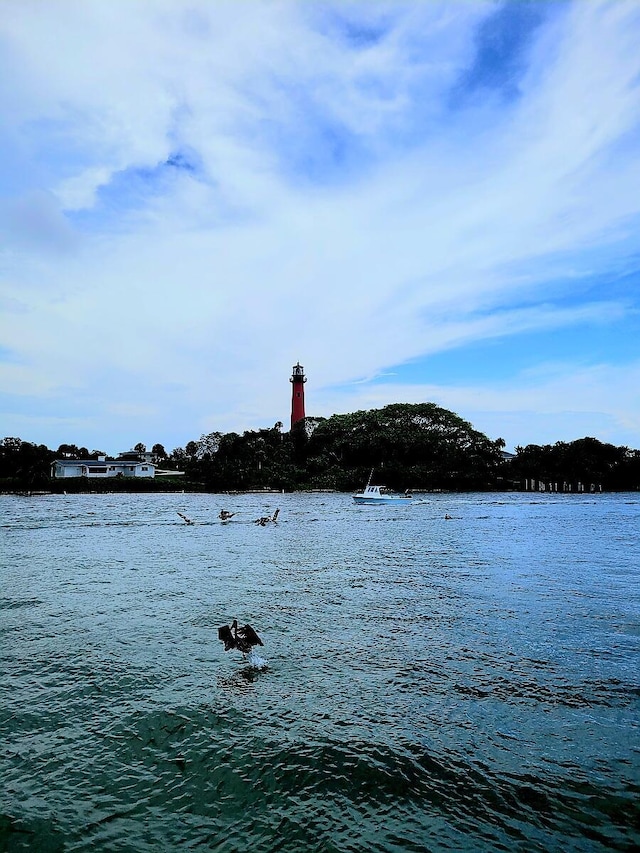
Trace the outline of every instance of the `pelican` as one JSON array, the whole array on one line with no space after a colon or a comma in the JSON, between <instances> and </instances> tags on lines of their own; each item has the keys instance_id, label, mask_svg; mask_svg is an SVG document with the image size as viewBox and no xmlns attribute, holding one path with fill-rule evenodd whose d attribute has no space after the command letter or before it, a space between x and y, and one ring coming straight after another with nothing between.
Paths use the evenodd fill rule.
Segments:
<instances>
[{"instance_id":1,"label":"pelican","mask_svg":"<svg viewBox=\"0 0 640 853\"><path fill-rule=\"evenodd\" d=\"M236 513L229 512L224 509L222 509L219 514L219 518L223 521L226 521L232 518Z\"/></svg>"},{"instance_id":2,"label":"pelican","mask_svg":"<svg viewBox=\"0 0 640 853\"><path fill-rule=\"evenodd\" d=\"M194 524L194 521L190 519L185 515L179 512L176 513L183 519L186 524L190 525Z\"/></svg>"},{"instance_id":3,"label":"pelican","mask_svg":"<svg viewBox=\"0 0 640 853\"><path fill-rule=\"evenodd\" d=\"M228 651L232 649L237 649L244 654L251 652L253 646L260 645L265 645L252 627L248 624L238 629L238 624L235 618L230 626L224 625L218 629L218 634L219 638L224 644L224 650Z\"/></svg>"},{"instance_id":4,"label":"pelican","mask_svg":"<svg viewBox=\"0 0 640 853\"><path fill-rule=\"evenodd\" d=\"M277 523L277 519L279 514L279 508L274 511L273 516L267 516L259 518L254 521L255 524L259 524L261 526L266 526L269 522Z\"/></svg>"}]
</instances>

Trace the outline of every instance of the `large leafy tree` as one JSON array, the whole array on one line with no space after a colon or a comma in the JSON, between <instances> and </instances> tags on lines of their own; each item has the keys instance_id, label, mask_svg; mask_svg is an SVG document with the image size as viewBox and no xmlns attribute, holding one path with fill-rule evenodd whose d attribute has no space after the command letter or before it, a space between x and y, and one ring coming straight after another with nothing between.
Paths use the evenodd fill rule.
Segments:
<instances>
[{"instance_id":1,"label":"large leafy tree","mask_svg":"<svg viewBox=\"0 0 640 853\"><path fill-rule=\"evenodd\" d=\"M49 479L51 463L56 455L44 445L38 445L12 437L8 437L0 441L0 477L20 480L26 487L30 487L46 483Z\"/></svg>"},{"instance_id":2,"label":"large leafy tree","mask_svg":"<svg viewBox=\"0 0 640 853\"><path fill-rule=\"evenodd\" d=\"M580 482L586 487L592 485L614 490L637 489L640 485L640 451L601 442L593 437L587 437L571 442L557 442L552 445L530 445L516 448L516 456L510 464L512 475L516 480L533 479L561 484L570 483L573 487Z\"/></svg>"},{"instance_id":3,"label":"large leafy tree","mask_svg":"<svg viewBox=\"0 0 640 853\"><path fill-rule=\"evenodd\" d=\"M315 475L332 470L336 485L350 488L363 482L369 468L378 469L378 479L383 477L389 486L424 488L484 488L493 486L502 461L501 450L504 445L503 439L492 441L457 415L432 403L416 404L392 404L383 408L334 416L320 423L308 439L307 456L310 472Z\"/></svg>"},{"instance_id":4,"label":"large leafy tree","mask_svg":"<svg viewBox=\"0 0 640 853\"><path fill-rule=\"evenodd\" d=\"M57 452L57 457L68 458L79 458L80 455L78 447L74 444L68 444L64 443L59 446Z\"/></svg>"},{"instance_id":5,"label":"large leafy tree","mask_svg":"<svg viewBox=\"0 0 640 853\"><path fill-rule=\"evenodd\" d=\"M197 451L192 458L188 470L191 476L213 489L282 488L294 488L298 481L291 457L291 444L289 438L281 433L281 425L276 424L273 428L245 432L241 435L233 432L228 434L214 433L201 437Z\"/></svg>"}]
</instances>

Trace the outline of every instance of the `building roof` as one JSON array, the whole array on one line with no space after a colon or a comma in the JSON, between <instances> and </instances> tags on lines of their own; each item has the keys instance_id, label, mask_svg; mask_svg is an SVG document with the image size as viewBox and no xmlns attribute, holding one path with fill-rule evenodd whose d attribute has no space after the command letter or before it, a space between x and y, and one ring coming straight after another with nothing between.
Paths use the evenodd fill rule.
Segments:
<instances>
[{"instance_id":1,"label":"building roof","mask_svg":"<svg viewBox=\"0 0 640 853\"><path fill-rule=\"evenodd\" d=\"M156 467L154 463L143 460L131 460L119 459L115 460L75 459L66 459L55 459L52 464L70 465L79 466L83 465L88 466L139 465L143 465Z\"/></svg>"}]
</instances>

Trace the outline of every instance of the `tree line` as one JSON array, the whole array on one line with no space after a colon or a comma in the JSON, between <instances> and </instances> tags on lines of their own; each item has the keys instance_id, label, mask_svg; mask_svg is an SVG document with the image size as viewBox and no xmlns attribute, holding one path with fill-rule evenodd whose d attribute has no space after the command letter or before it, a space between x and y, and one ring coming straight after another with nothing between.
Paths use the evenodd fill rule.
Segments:
<instances>
[{"instance_id":1,"label":"tree line","mask_svg":"<svg viewBox=\"0 0 640 853\"><path fill-rule=\"evenodd\" d=\"M640 451L611 445L589 437L570 442L518 447L513 458L505 458L503 439L492 440L456 414L432 403L392 404L382 408L323 418L306 418L286 433L280 421L270 428L234 433L211 432L168 453L160 443L150 449L154 460L163 469L177 472L175 480L170 477L157 481L129 481L120 487L130 489L190 488L214 492L271 489L290 491L308 489L348 491L364 486L373 468L375 481L399 490L509 490L523 488L524 480L594 484L605 490L635 490L640 488ZM49 471L55 458L96 458L107 454L71 444L60 445L56 451L9 436L0 442L0 485L6 490L54 487ZM130 453L142 457L147 447L139 442ZM90 482L106 488L114 488L113 480Z\"/></svg>"},{"instance_id":2,"label":"tree line","mask_svg":"<svg viewBox=\"0 0 640 853\"><path fill-rule=\"evenodd\" d=\"M512 478L522 480L528 478L548 484L558 484L567 483L576 486L579 482L588 489L589 485L601 486L603 491L632 491L640 489L640 450L604 443L592 437L586 437L570 442L557 442L552 445L530 445L516 448L516 455L510 464Z\"/></svg>"}]
</instances>

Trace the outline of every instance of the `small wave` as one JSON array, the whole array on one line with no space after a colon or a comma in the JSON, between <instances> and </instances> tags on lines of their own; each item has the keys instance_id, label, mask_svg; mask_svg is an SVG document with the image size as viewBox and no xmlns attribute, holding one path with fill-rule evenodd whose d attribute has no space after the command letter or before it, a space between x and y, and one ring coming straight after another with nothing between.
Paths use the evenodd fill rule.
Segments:
<instances>
[{"instance_id":1,"label":"small wave","mask_svg":"<svg viewBox=\"0 0 640 853\"><path fill-rule=\"evenodd\" d=\"M36 607L43 604L42 600L36 598L32 599L18 599L4 598L0 600L0 609L15 609L27 607Z\"/></svg>"},{"instance_id":2,"label":"small wave","mask_svg":"<svg viewBox=\"0 0 640 853\"><path fill-rule=\"evenodd\" d=\"M268 661L264 658L259 655L256 651L252 651L247 657L247 660L251 667L258 669L266 669L268 665Z\"/></svg>"}]
</instances>

